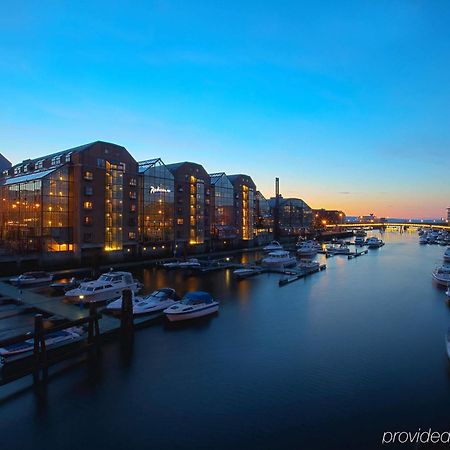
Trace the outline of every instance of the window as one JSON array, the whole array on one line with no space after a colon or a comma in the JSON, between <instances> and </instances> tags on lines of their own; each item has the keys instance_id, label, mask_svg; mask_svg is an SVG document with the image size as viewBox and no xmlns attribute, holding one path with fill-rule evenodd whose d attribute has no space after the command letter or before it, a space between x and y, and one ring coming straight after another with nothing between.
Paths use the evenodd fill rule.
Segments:
<instances>
[{"instance_id":1,"label":"window","mask_svg":"<svg viewBox=\"0 0 450 450\"><path fill-rule=\"evenodd\" d=\"M51 161L51 165L53 166L58 165L61 163L61 157L59 154L58 156L54 156Z\"/></svg>"},{"instance_id":2,"label":"window","mask_svg":"<svg viewBox=\"0 0 450 450\"><path fill-rule=\"evenodd\" d=\"M93 207L93 205L91 201L86 201L83 203L84 209L91 210Z\"/></svg>"},{"instance_id":3,"label":"window","mask_svg":"<svg viewBox=\"0 0 450 450\"><path fill-rule=\"evenodd\" d=\"M84 179L89 181L93 180L93 172L91 171L85 171L84 174Z\"/></svg>"},{"instance_id":4,"label":"window","mask_svg":"<svg viewBox=\"0 0 450 450\"><path fill-rule=\"evenodd\" d=\"M131 178L129 184L131 186L137 186L137 180L135 178Z\"/></svg>"},{"instance_id":5,"label":"window","mask_svg":"<svg viewBox=\"0 0 450 450\"><path fill-rule=\"evenodd\" d=\"M135 240L136 238L136 233L134 232L130 232L129 231L128 236L130 240Z\"/></svg>"},{"instance_id":6,"label":"window","mask_svg":"<svg viewBox=\"0 0 450 450\"><path fill-rule=\"evenodd\" d=\"M14 175L16 175L20 173L21 173L21 166L17 166L19 167L15 167L14 170Z\"/></svg>"},{"instance_id":7,"label":"window","mask_svg":"<svg viewBox=\"0 0 450 450\"><path fill-rule=\"evenodd\" d=\"M101 168L105 168L106 164L105 165L105 160L100 158L98 158L97 161L97 167Z\"/></svg>"},{"instance_id":8,"label":"window","mask_svg":"<svg viewBox=\"0 0 450 450\"><path fill-rule=\"evenodd\" d=\"M65 162L71 162L71 158L72 152L70 152L66 154L65 157Z\"/></svg>"},{"instance_id":9,"label":"window","mask_svg":"<svg viewBox=\"0 0 450 450\"><path fill-rule=\"evenodd\" d=\"M92 233L84 233L83 238L84 242L92 242Z\"/></svg>"},{"instance_id":10,"label":"window","mask_svg":"<svg viewBox=\"0 0 450 450\"><path fill-rule=\"evenodd\" d=\"M44 159L40 159L42 160L37 161L35 167L36 170L44 168L43 167Z\"/></svg>"},{"instance_id":11,"label":"window","mask_svg":"<svg viewBox=\"0 0 450 450\"><path fill-rule=\"evenodd\" d=\"M93 195L93 190L92 186L85 186L84 191L85 195L89 196Z\"/></svg>"},{"instance_id":12,"label":"window","mask_svg":"<svg viewBox=\"0 0 450 450\"><path fill-rule=\"evenodd\" d=\"M84 225L89 226L93 225L92 224L92 217L88 216L85 216L84 219Z\"/></svg>"},{"instance_id":13,"label":"window","mask_svg":"<svg viewBox=\"0 0 450 450\"><path fill-rule=\"evenodd\" d=\"M178 218L177 220L177 224L179 225L183 225L184 221L183 218Z\"/></svg>"},{"instance_id":14,"label":"window","mask_svg":"<svg viewBox=\"0 0 450 450\"><path fill-rule=\"evenodd\" d=\"M136 192L134 191L130 191L129 194L129 198L132 199L136 199L137 195L136 197Z\"/></svg>"},{"instance_id":15,"label":"window","mask_svg":"<svg viewBox=\"0 0 450 450\"><path fill-rule=\"evenodd\" d=\"M130 203L130 212L135 212L136 210L136 204L132 203L131 205Z\"/></svg>"}]
</instances>

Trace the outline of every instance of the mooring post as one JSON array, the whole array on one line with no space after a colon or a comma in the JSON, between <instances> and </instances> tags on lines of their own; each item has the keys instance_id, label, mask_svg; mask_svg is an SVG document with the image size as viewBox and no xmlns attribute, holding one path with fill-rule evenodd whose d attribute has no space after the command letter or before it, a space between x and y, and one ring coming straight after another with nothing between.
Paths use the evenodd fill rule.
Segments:
<instances>
[{"instance_id":1,"label":"mooring post","mask_svg":"<svg viewBox=\"0 0 450 450\"><path fill-rule=\"evenodd\" d=\"M43 323L43 318L42 314L36 314L34 320L34 346L33 353L34 365L33 378L35 383L40 381L40 348L42 341L41 342L42 337Z\"/></svg>"},{"instance_id":2,"label":"mooring post","mask_svg":"<svg viewBox=\"0 0 450 450\"><path fill-rule=\"evenodd\" d=\"M122 331L129 333L133 331L133 314L132 295L132 291L129 289L125 289L122 293L121 326Z\"/></svg>"}]
</instances>

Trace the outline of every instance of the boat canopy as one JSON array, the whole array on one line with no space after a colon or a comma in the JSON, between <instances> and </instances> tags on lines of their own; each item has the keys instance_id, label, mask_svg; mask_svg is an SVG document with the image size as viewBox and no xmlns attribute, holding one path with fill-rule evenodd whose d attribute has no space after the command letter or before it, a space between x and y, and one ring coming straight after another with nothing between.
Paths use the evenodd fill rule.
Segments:
<instances>
[{"instance_id":1,"label":"boat canopy","mask_svg":"<svg viewBox=\"0 0 450 450\"><path fill-rule=\"evenodd\" d=\"M185 295L183 299L183 302L188 303L197 302L208 303L212 303L213 299L211 295L207 292L201 291L196 291L194 292L190 292Z\"/></svg>"}]
</instances>

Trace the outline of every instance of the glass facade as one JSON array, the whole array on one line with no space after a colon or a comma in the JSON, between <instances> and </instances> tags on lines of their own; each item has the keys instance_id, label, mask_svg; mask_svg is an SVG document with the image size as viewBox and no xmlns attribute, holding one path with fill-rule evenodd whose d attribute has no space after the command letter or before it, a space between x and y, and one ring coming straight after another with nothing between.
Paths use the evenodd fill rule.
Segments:
<instances>
[{"instance_id":1,"label":"glass facade","mask_svg":"<svg viewBox=\"0 0 450 450\"><path fill-rule=\"evenodd\" d=\"M237 231L235 221L234 198L234 189L226 174L211 174L211 181L214 187L214 212L213 233L214 237L221 239L233 238L237 237Z\"/></svg>"},{"instance_id":2,"label":"glass facade","mask_svg":"<svg viewBox=\"0 0 450 450\"><path fill-rule=\"evenodd\" d=\"M174 238L174 177L160 159L147 163L140 164L140 190L141 194L139 197L139 219L141 240L145 243L173 242Z\"/></svg>"},{"instance_id":3,"label":"glass facade","mask_svg":"<svg viewBox=\"0 0 450 450\"><path fill-rule=\"evenodd\" d=\"M72 196L72 183L68 166L64 166L59 169L52 171L48 174L42 173L42 177L37 173L27 179L26 177L18 177L15 184L13 178L6 180L1 189L2 206L1 211L0 238L2 247L13 252L22 253L43 251L48 252L73 251Z\"/></svg>"},{"instance_id":4,"label":"glass facade","mask_svg":"<svg viewBox=\"0 0 450 450\"><path fill-rule=\"evenodd\" d=\"M105 161L105 251L121 250L123 247L123 218L122 214L123 208L123 184L124 164L115 164Z\"/></svg>"},{"instance_id":5,"label":"glass facade","mask_svg":"<svg viewBox=\"0 0 450 450\"><path fill-rule=\"evenodd\" d=\"M242 240L249 240L253 239L254 210L254 193L253 189L248 187L247 185L243 185L242 190Z\"/></svg>"},{"instance_id":6,"label":"glass facade","mask_svg":"<svg viewBox=\"0 0 450 450\"><path fill-rule=\"evenodd\" d=\"M204 181L193 176L189 176L189 244L200 244L204 243L205 235L204 223L205 223L204 207L205 201L205 194Z\"/></svg>"}]
</instances>

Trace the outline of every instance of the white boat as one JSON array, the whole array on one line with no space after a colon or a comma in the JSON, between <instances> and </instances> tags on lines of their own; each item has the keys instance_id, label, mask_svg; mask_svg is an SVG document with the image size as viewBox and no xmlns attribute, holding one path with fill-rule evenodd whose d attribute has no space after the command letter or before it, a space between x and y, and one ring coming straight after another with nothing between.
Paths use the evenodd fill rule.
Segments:
<instances>
[{"instance_id":1,"label":"white boat","mask_svg":"<svg viewBox=\"0 0 450 450\"><path fill-rule=\"evenodd\" d=\"M180 302L163 310L170 322L181 321L201 317L217 312L219 308L219 304L209 293L200 291L187 293Z\"/></svg>"},{"instance_id":2,"label":"white boat","mask_svg":"<svg viewBox=\"0 0 450 450\"><path fill-rule=\"evenodd\" d=\"M264 247L263 250L269 252L280 250L283 250L283 248L281 244L277 241L272 241L272 242Z\"/></svg>"},{"instance_id":3,"label":"white boat","mask_svg":"<svg viewBox=\"0 0 450 450\"><path fill-rule=\"evenodd\" d=\"M448 247L444 253L443 257L444 261L449 262L450 262L450 247Z\"/></svg>"},{"instance_id":4,"label":"white boat","mask_svg":"<svg viewBox=\"0 0 450 450\"><path fill-rule=\"evenodd\" d=\"M299 268L305 270L317 270L320 268L320 264L318 261L310 260L300 260L299 264L298 265Z\"/></svg>"},{"instance_id":5,"label":"white boat","mask_svg":"<svg viewBox=\"0 0 450 450\"><path fill-rule=\"evenodd\" d=\"M296 265L297 261L295 257L290 255L288 251L280 250L276 251L270 252L267 256L262 259L262 266L267 267L283 268L288 267L292 267Z\"/></svg>"},{"instance_id":6,"label":"white boat","mask_svg":"<svg viewBox=\"0 0 450 450\"><path fill-rule=\"evenodd\" d=\"M241 279L249 277L258 274L259 274L264 270L260 267L245 267L247 268L237 269L232 272L234 276Z\"/></svg>"},{"instance_id":7,"label":"white boat","mask_svg":"<svg viewBox=\"0 0 450 450\"><path fill-rule=\"evenodd\" d=\"M311 257L316 255L321 248L321 245L314 241L303 241L302 243L298 244L297 253L300 257L304 256Z\"/></svg>"},{"instance_id":8,"label":"white boat","mask_svg":"<svg viewBox=\"0 0 450 450\"><path fill-rule=\"evenodd\" d=\"M201 265L198 259L192 258L186 261L182 262L179 263L179 268L184 269L195 268L199 268Z\"/></svg>"},{"instance_id":9,"label":"white boat","mask_svg":"<svg viewBox=\"0 0 450 450\"><path fill-rule=\"evenodd\" d=\"M384 242L376 237L371 237L366 240L366 245L370 248L379 248L383 246L384 244Z\"/></svg>"},{"instance_id":10,"label":"white boat","mask_svg":"<svg viewBox=\"0 0 450 450\"><path fill-rule=\"evenodd\" d=\"M62 342L69 341L79 338L83 334L83 330L78 327L71 327L64 330L53 332L47 333L45 339L45 343L47 348ZM30 351L33 351L34 347L34 338L31 338L19 343L6 346L0 349L0 355L3 356L13 355Z\"/></svg>"},{"instance_id":11,"label":"white boat","mask_svg":"<svg viewBox=\"0 0 450 450\"><path fill-rule=\"evenodd\" d=\"M331 244L327 245L326 250L328 253L337 255L338 254L350 254L350 250L346 243L340 243L342 244L334 245L336 244Z\"/></svg>"},{"instance_id":12,"label":"white boat","mask_svg":"<svg viewBox=\"0 0 450 450\"><path fill-rule=\"evenodd\" d=\"M79 303L100 302L108 302L116 299L120 297L124 289L130 289L133 293L137 293L141 289L141 284L135 279L133 279L132 274L128 272L112 271L101 275L97 280L81 283L77 288L67 291L65 295L67 300Z\"/></svg>"},{"instance_id":13,"label":"white boat","mask_svg":"<svg viewBox=\"0 0 450 450\"><path fill-rule=\"evenodd\" d=\"M163 288L156 290L147 296L137 296L133 295L132 299L133 311L133 315L140 315L160 312L178 302L179 298L174 289L168 288ZM120 298L110 303L106 307L107 311L118 313L122 310L122 295Z\"/></svg>"},{"instance_id":14,"label":"white boat","mask_svg":"<svg viewBox=\"0 0 450 450\"><path fill-rule=\"evenodd\" d=\"M450 266L444 265L437 268L432 271L432 276L435 281L439 284L445 286L450 286Z\"/></svg>"},{"instance_id":15,"label":"white boat","mask_svg":"<svg viewBox=\"0 0 450 450\"><path fill-rule=\"evenodd\" d=\"M365 242L364 236L357 235L355 238L355 245L362 246L366 243Z\"/></svg>"},{"instance_id":16,"label":"white boat","mask_svg":"<svg viewBox=\"0 0 450 450\"><path fill-rule=\"evenodd\" d=\"M11 278L9 281L14 284L23 285L30 285L35 284L46 283L51 282L53 278L53 274L45 272L39 271L33 272L27 272L19 276Z\"/></svg>"}]
</instances>

